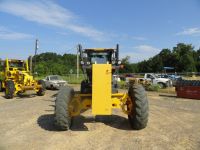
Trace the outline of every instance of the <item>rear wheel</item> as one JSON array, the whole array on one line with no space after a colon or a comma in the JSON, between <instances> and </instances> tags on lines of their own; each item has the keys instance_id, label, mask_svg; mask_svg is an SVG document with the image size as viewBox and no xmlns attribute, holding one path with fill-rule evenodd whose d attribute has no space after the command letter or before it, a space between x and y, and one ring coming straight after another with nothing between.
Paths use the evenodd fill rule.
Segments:
<instances>
[{"instance_id":1,"label":"rear wheel","mask_svg":"<svg viewBox=\"0 0 200 150\"><path fill-rule=\"evenodd\" d=\"M149 109L148 102L145 90L142 85L134 85L129 88L129 92L128 92L130 100L131 100L131 111L129 115L128 114L128 118L132 128L137 130L145 128L147 124L148 120L148 113Z\"/></svg>"},{"instance_id":2,"label":"rear wheel","mask_svg":"<svg viewBox=\"0 0 200 150\"><path fill-rule=\"evenodd\" d=\"M40 86L41 84L41 87L37 93L38 96L44 96L45 95L46 85L45 87L45 82L43 80L39 80L38 83Z\"/></svg>"},{"instance_id":3,"label":"rear wheel","mask_svg":"<svg viewBox=\"0 0 200 150\"><path fill-rule=\"evenodd\" d=\"M15 86L13 81L11 80L7 80L9 81L6 81L5 96L7 99L12 99L14 95L15 91Z\"/></svg>"},{"instance_id":4,"label":"rear wheel","mask_svg":"<svg viewBox=\"0 0 200 150\"><path fill-rule=\"evenodd\" d=\"M74 90L72 88L65 86L61 88L58 93L55 103L55 123L56 127L60 130L69 130L71 126L71 117L69 109L69 105L74 95Z\"/></svg>"}]
</instances>

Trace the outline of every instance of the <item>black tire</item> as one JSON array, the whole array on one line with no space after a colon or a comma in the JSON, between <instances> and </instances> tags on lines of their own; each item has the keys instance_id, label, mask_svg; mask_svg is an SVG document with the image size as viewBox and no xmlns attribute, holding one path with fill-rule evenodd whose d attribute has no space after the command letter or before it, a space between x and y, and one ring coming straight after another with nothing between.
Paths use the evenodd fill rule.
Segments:
<instances>
[{"instance_id":1,"label":"black tire","mask_svg":"<svg viewBox=\"0 0 200 150\"><path fill-rule=\"evenodd\" d=\"M70 115L69 108L69 104L72 99L74 95L74 90L72 88L65 86L61 88L58 93L55 103L55 124L57 128L57 129L62 130L69 130L71 126L71 121L72 119Z\"/></svg>"},{"instance_id":2,"label":"black tire","mask_svg":"<svg viewBox=\"0 0 200 150\"><path fill-rule=\"evenodd\" d=\"M87 94L92 93L92 88L87 80L83 80L81 83L81 89L80 90L82 94Z\"/></svg>"},{"instance_id":3,"label":"black tire","mask_svg":"<svg viewBox=\"0 0 200 150\"><path fill-rule=\"evenodd\" d=\"M3 91L2 82L0 79L0 92L2 92Z\"/></svg>"},{"instance_id":4,"label":"black tire","mask_svg":"<svg viewBox=\"0 0 200 150\"><path fill-rule=\"evenodd\" d=\"M7 82L6 80L6 84L5 87L6 85L5 92L5 98L8 99L12 99L14 95L15 91L15 86L13 81L12 80L8 80Z\"/></svg>"},{"instance_id":5,"label":"black tire","mask_svg":"<svg viewBox=\"0 0 200 150\"><path fill-rule=\"evenodd\" d=\"M55 89L52 84L51 86L50 84L50 89L53 90Z\"/></svg>"},{"instance_id":6,"label":"black tire","mask_svg":"<svg viewBox=\"0 0 200 150\"><path fill-rule=\"evenodd\" d=\"M128 93L133 105L132 106L131 114L128 115L128 117L130 124L133 129L139 130L145 128L147 126L148 118L149 107L147 98L145 89L144 89L142 85L134 85L129 88L129 92Z\"/></svg>"},{"instance_id":7,"label":"black tire","mask_svg":"<svg viewBox=\"0 0 200 150\"><path fill-rule=\"evenodd\" d=\"M38 84L42 86L42 89L41 87L37 93L38 96L44 96L45 95L46 87L45 82L42 80L38 80Z\"/></svg>"}]
</instances>

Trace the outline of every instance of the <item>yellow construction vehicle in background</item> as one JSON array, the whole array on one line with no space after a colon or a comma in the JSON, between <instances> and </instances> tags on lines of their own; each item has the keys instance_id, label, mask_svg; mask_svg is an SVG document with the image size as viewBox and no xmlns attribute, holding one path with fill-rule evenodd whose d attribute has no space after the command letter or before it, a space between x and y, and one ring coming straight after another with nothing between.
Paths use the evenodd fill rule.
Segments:
<instances>
[{"instance_id":1,"label":"yellow construction vehicle in background","mask_svg":"<svg viewBox=\"0 0 200 150\"><path fill-rule=\"evenodd\" d=\"M81 84L80 92L75 92L72 88L68 86L63 86L58 93L55 103L55 124L58 128L62 130L66 130L70 129L73 117L79 115L84 111L92 107L92 115L112 115L112 109L122 109L123 112L128 115L129 121L133 129L142 129L146 127L148 120L148 103L147 96L145 90L142 85L138 84L130 84L128 92L124 92L120 93L118 91L116 82L113 81L113 75L117 73L120 67L119 54L119 45L115 48L96 48L86 49L82 50L81 44L78 47L80 59L80 64L84 73L87 77Z\"/></svg>"},{"instance_id":2,"label":"yellow construction vehicle in background","mask_svg":"<svg viewBox=\"0 0 200 150\"><path fill-rule=\"evenodd\" d=\"M34 90L37 94L39 96L43 96L45 93L45 84L43 80L41 80L37 81L33 79L33 77L30 72L29 67L28 61L12 59L8 59L4 60L1 60L2 69L3 69L0 75L0 91L5 91L5 97L8 99L10 99L17 94L25 93L28 90Z\"/></svg>"}]
</instances>

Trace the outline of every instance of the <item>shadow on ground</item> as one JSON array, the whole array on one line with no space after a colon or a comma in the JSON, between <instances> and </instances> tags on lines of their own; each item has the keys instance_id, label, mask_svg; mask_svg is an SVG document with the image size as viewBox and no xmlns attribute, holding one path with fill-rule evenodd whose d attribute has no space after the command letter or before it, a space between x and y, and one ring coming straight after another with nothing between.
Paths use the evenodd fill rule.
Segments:
<instances>
[{"instance_id":1,"label":"shadow on ground","mask_svg":"<svg viewBox=\"0 0 200 150\"><path fill-rule=\"evenodd\" d=\"M176 98L178 97L174 94L159 94L159 96L164 97L169 97Z\"/></svg>"},{"instance_id":2,"label":"shadow on ground","mask_svg":"<svg viewBox=\"0 0 200 150\"><path fill-rule=\"evenodd\" d=\"M18 99L27 98L32 98L37 96L37 94L17 94L16 98Z\"/></svg>"},{"instance_id":3,"label":"shadow on ground","mask_svg":"<svg viewBox=\"0 0 200 150\"><path fill-rule=\"evenodd\" d=\"M34 94L17 94L17 95L12 98L20 99L31 98L37 97L36 96L38 95ZM5 99L6 99L5 95L2 95L4 96L0 96L3 97Z\"/></svg>"},{"instance_id":4,"label":"shadow on ground","mask_svg":"<svg viewBox=\"0 0 200 150\"><path fill-rule=\"evenodd\" d=\"M57 130L55 125L54 124L55 119L54 121L54 115L52 114L45 114L47 115L43 115L38 118L37 121L38 124L42 129L50 131L60 131L58 130Z\"/></svg>"},{"instance_id":5,"label":"shadow on ground","mask_svg":"<svg viewBox=\"0 0 200 150\"><path fill-rule=\"evenodd\" d=\"M73 118L72 122L71 131L88 131L88 129L85 123L103 123L108 126L118 129L123 130L132 130L129 124L128 119L117 115L112 115L108 116L102 116L90 117L78 116ZM55 120L54 119L54 114L47 114L39 117L37 121L38 125L45 130L52 131L59 131L54 124Z\"/></svg>"}]
</instances>

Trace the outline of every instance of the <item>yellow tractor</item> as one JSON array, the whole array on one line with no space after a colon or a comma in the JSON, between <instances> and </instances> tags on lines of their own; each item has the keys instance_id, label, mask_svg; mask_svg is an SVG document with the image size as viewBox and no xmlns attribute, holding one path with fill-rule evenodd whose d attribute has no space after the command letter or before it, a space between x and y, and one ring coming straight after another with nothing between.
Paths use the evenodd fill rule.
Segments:
<instances>
[{"instance_id":1,"label":"yellow tractor","mask_svg":"<svg viewBox=\"0 0 200 150\"><path fill-rule=\"evenodd\" d=\"M113 75L117 74L120 67L121 62L119 60L119 47L117 44L116 48L98 48L82 49L81 45L78 46L80 60L80 64L82 67L83 72L87 75L87 79L83 80L81 84L80 92L76 92L70 87L66 86L60 89L57 96L55 103L55 125L61 130L69 130L72 124L71 124L73 117L79 115L84 111L88 109L92 108L92 115L112 115L112 109L122 109L123 112L128 115L128 117L131 127L138 130L146 127L148 120L148 109L149 109L147 97L145 90L142 85L136 84L130 84L128 91L129 92L119 93L117 89L117 85L115 81L113 81Z\"/></svg>"},{"instance_id":2,"label":"yellow tractor","mask_svg":"<svg viewBox=\"0 0 200 150\"><path fill-rule=\"evenodd\" d=\"M1 73L0 87L0 91L5 91L5 97L8 99L10 99L17 94L20 94L25 92L28 90L34 90L37 94L39 96L43 96L45 93L45 84L43 80L41 80L37 81L33 79L33 77L30 72L28 62L29 61L11 59L7 59L5 60L1 60L1 64L3 69Z\"/></svg>"}]
</instances>

